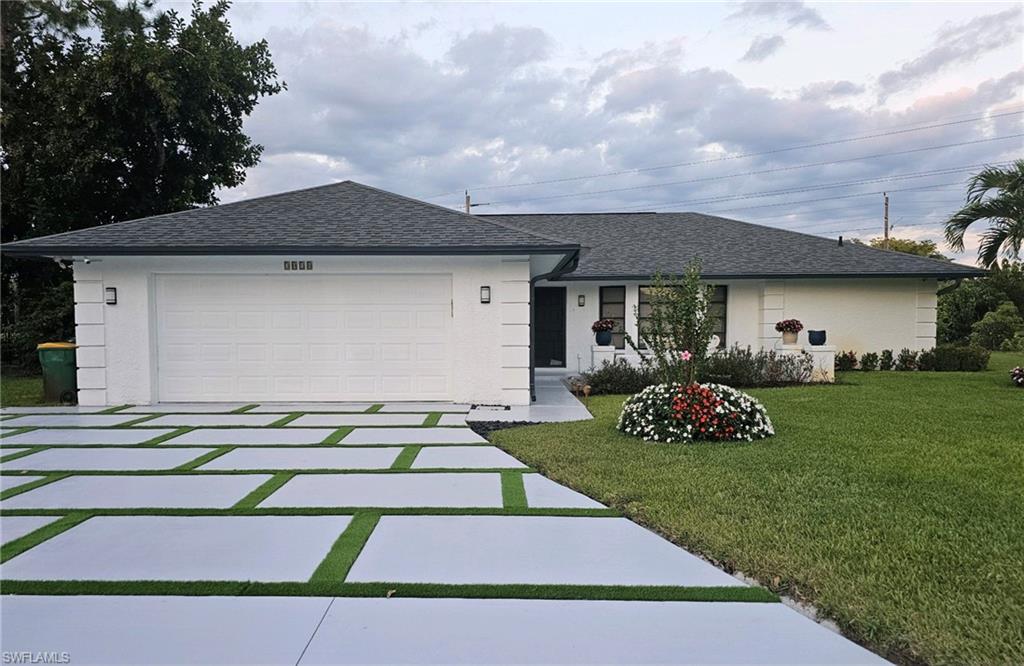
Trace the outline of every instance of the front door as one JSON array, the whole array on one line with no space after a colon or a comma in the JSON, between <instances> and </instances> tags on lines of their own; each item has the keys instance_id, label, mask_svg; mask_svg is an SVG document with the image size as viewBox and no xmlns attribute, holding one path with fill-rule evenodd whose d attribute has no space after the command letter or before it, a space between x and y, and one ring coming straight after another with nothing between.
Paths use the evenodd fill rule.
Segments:
<instances>
[{"instance_id":1,"label":"front door","mask_svg":"<svg viewBox=\"0 0 1024 666\"><path fill-rule=\"evenodd\" d=\"M566 287L536 287L534 291L534 363L536 368L555 367L566 367Z\"/></svg>"}]
</instances>

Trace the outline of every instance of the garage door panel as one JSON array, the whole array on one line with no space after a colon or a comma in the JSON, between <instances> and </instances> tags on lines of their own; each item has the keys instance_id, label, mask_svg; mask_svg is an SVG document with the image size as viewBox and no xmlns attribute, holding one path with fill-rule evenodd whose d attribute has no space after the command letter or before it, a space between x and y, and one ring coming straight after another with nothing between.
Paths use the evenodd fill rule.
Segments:
<instances>
[{"instance_id":1,"label":"garage door panel","mask_svg":"<svg viewBox=\"0 0 1024 666\"><path fill-rule=\"evenodd\" d=\"M447 275L388 276L376 275L262 276L158 276L156 280L158 380L160 400L446 400L451 398L451 278Z\"/></svg>"}]
</instances>

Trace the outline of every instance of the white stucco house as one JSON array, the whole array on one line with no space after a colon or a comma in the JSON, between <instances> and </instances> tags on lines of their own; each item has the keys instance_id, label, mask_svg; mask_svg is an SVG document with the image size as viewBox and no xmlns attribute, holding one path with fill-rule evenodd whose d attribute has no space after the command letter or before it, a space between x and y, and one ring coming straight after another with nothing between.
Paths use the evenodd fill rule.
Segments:
<instances>
[{"instance_id":1,"label":"white stucco house","mask_svg":"<svg viewBox=\"0 0 1024 666\"><path fill-rule=\"evenodd\" d=\"M623 346L622 331L637 332L636 308L644 315L644 287L655 272L679 273L693 257L701 258L704 279L716 286L714 309L722 344L772 348L779 343L774 322L797 317L810 329L827 329L830 344L859 351L932 347L935 343L937 281L980 275L976 268L694 213L469 215L348 181L341 183L9 243L2 250L10 255L50 258L73 264L79 397L81 405L199 401L452 401L482 404L528 405L534 366L586 370L592 363L593 320L613 318L619 327L612 344Z\"/></svg>"}]
</instances>

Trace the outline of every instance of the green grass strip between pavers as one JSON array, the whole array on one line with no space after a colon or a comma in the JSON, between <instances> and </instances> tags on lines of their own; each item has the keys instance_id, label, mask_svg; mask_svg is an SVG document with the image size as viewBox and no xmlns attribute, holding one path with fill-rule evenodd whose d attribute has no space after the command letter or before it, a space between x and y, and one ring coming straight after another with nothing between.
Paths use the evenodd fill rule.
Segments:
<instances>
[{"instance_id":1,"label":"green grass strip between pavers","mask_svg":"<svg viewBox=\"0 0 1024 666\"><path fill-rule=\"evenodd\" d=\"M112 516L289 516L350 515L370 511L386 515L444 516L450 515L583 517L592 518L621 518L622 514L618 510L609 508L535 508L509 509L494 507L367 507L363 506L291 507L240 507L236 506L231 508L169 508L165 507L125 508L88 508L89 512L95 515ZM0 516L61 515L81 508L38 508L34 509L0 509Z\"/></svg>"},{"instance_id":2,"label":"green grass strip between pavers","mask_svg":"<svg viewBox=\"0 0 1024 666\"><path fill-rule=\"evenodd\" d=\"M348 525L332 546L328 554L315 570L310 579L309 583L339 583L343 582L369 538L380 518L381 513L370 511L355 513Z\"/></svg>"},{"instance_id":3,"label":"green grass strip between pavers","mask_svg":"<svg viewBox=\"0 0 1024 666\"><path fill-rule=\"evenodd\" d=\"M0 463L12 461L47 449L47 446L33 446L24 451L21 451L0 457Z\"/></svg>"},{"instance_id":4,"label":"green grass strip between pavers","mask_svg":"<svg viewBox=\"0 0 1024 666\"><path fill-rule=\"evenodd\" d=\"M235 449L237 447L229 446L221 446L181 465L168 471L175 472L192 471L196 468L213 460ZM215 471L213 470L201 470L204 471Z\"/></svg>"},{"instance_id":5,"label":"green grass strip between pavers","mask_svg":"<svg viewBox=\"0 0 1024 666\"><path fill-rule=\"evenodd\" d=\"M271 428L282 427L303 416L303 412L292 412L271 423L261 427Z\"/></svg>"},{"instance_id":6,"label":"green grass strip between pavers","mask_svg":"<svg viewBox=\"0 0 1024 666\"><path fill-rule=\"evenodd\" d=\"M377 582L363 583L318 582L298 583L258 583L237 581L32 581L5 580L3 594L43 595L163 595L186 596L319 596L364 597L511 599L594 600L665 601L779 603L779 597L765 588L740 586L714 587L559 585L510 584L506 585L402 583Z\"/></svg>"},{"instance_id":7,"label":"green grass strip between pavers","mask_svg":"<svg viewBox=\"0 0 1024 666\"><path fill-rule=\"evenodd\" d=\"M399 470L404 471L409 471L416 457L419 453L422 447L415 445L411 445L403 448L390 467L391 471Z\"/></svg>"},{"instance_id":8,"label":"green grass strip between pavers","mask_svg":"<svg viewBox=\"0 0 1024 666\"><path fill-rule=\"evenodd\" d=\"M156 470L130 470L118 469L104 470L92 469L88 470L68 469L55 470L51 469L38 470L26 469L22 470L0 471L0 476L62 474L69 474L77 476L158 476L203 475L257 475L276 474L284 471L294 474L394 474L398 473L421 474L437 474L460 473L479 474L484 473L497 474L507 471L519 473L532 473L531 470L520 468L433 468L398 469L394 468L319 468L297 469L266 468L260 469L190 469L183 467L193 461L189 461L179 468ZM247 450L253 447L238 447L234 445L226 445L218 448L228 449L243 448Z\"/></svg>"},{"instance_id":9,"label":"green grass strip between pavers","mask_svg":"<svg viewBox=\"0 0 1024 666\"><path fill-rule=\"evenodd\" d=\"M524 509L528 508L527 499L524 484L522 471L514 471L506 470L501 472L501 484L503 503L505 509Z\"/></svg>"},{"instance_id":10,"label":"green grass strip between pavers","mask_svg":"<svg viewBox=\"0 0 1024 666\"><path fill-rule=\"evenodd\" d=\"M232 508L239 509L255 508L258 504L264 500L286 483L295 475L290 472L285 473L279 473L274 475L235 504Z\"/></svg>"},{"instance_id":11,"label":"green grass strip between pavers","mask_svg":"<svg viewBox=\"0 0 1024 666\"><path fill-rule=\"evenodd\" d=\"M366 413L376 413L380 411L384 406L384 404L373 404L363 412Z\"/></svg>"},{"instance_id":12,"label":"green grass strip between pavers","mask_svg":"<svg viewBox=\"0 0 1024 666\"><path fill-rule=\"evenodd\" d=\"M422 425L425 427L437 426L438 423L442 417L442 413L438 412L430 412L426 417Z\"/></svg>"},{"instance_id":13,"label":"green grass strip between pavers","mask_svg":"<svg viewBox=\"0 0 1024 666\"><path fill-rule=\"evenodd\" d=\"M155 419L164 415L160 414L144 414L132 420L110 427L115 429L122 428L129 428Z\"/></svg>"},{"instance_id":14,"label":"green grass strip between pavers","mask_svg":"<svg viewBox=\"0 0 1024 666\"><path fill-rule=\"evenodd\" d=\"M191 426L186 426L177 428L170 432L153 438L137 445L142 447L155 446L185 434L198 428Z\"/></svg>"},{"instance_id":15,"label":"green grass strip between pavers","mask_svg":"<svg viewBox=\"0 0 1024 666\"><path fill-rule=\"evenodd\" d=\"M21 537L4 544L0 549L0 564L41 543L79 524L93 515L88 512L71 512L59 519ZM9 592L6 588L6 581L4 581L4 593Z\"/></svg>"},{"instance_id":16,"label":"green grass strip between pavers","mask_svg":"<svg viewBox=\"0 0 1024 666\"><path fill-rule=\"evenodd\" d=\"M323 445L336 445L350 433L354 430L354 426L342 426L326 437L321 443Z\"/></svg>"},{"instance_id":17,"label":"green grass strip between pavers","mask_svg":"<svg viewBox=\"0 0 1024 666\"><path fill-rule=\"evenodd\" d=\"M130 404L124 404L107 408L95 413L100 414L114 414L134 406Z\"/></svg>"},{"instance_id":18,"label":"green grass strip between pavers","mask_svg":"<svg viewBox=\"0 0 1024 666\"><path fill-rule=\"evenodd\" d=\"M251 403L253 404L248 404L238 408L227 413L236 414L240 414L245 413L259 406L259 403Z\"/></svg>"},{"instance_id":19,"label":"green grass strip between pavers","mask_svg":"<svg viewBox=\"0 0 1024 666\"><path fill-rule=\"evenodd\" d=\"M44 478L8 489L0 493L0 500L6 500L10 498L71 476L71 474L57 474L49 473Z\"/></svg>"}]
</instances>

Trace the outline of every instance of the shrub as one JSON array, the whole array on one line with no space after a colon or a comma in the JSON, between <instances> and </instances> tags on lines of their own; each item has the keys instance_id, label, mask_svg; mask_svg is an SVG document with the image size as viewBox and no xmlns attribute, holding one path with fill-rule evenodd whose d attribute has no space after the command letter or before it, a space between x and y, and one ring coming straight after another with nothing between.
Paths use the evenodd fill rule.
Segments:
<instances>
[{"instance_id":1,"label":"shrub","mask_svg":"<svg viewBox=\"0 0 1024 666\"><path fill-rule=\"evenodd\" d=\"M643 367L635 367L623 361L610 362L606 361L599 367L581 374L584 382L590 386L592 395L609 394L634 394L657 382L655 375L648 369Z\"/></svg>"},{"instance_id":2,"label":"shrub","mask_svg":"<svg viewBox=\"0 0 1024 666\"><path fill-rule=\"evenodd\" d=\"M74 321L74 306L72 294L72 283L68 281L48 289L15 318L11 317L9 312L5 312L0 342L4 364L21 365L24 371L34 374L39 371L39 365L36 347L38 343L49 341L63 341L70 340L75 336Z\"/></svg>"},{"instance_id":3,"label":"shrub","mask_svg":"<svg viewBox=\"0 0 1024 666\"><path fill-rule=\"evenodd\" d=\"M1011 382L1018 387L1024 388L1024 368L1017 366L1010 372Z\"/></svg>"},{"instance_id":4,"label":"shrub","mask_svg":"<svg viewBox=\"0 0 1024 666\"><path fill-rule=\"evenodd\" d=\"M917 365L918 369L922 371L932 371L937 369L937 358L935 350L923 350L918 354Z\"/></svg>"},{"instance_id":5,"label":"shrub","mask_svg":"<svg viewBox=\"0 0 1024 666\"><path fill-rule=\"evenodd\" d=\"M972 325L970 340L972 345L979 346L990 350L999 349L1004 341L1014 338L1016 334L1024 332L1024 319L1013 302L1005 301L999 305L996 309L985 314L983 318Z\"/></svg>"},{"instance_id":6,"label":"shrub","mask_svg":"<svg viewBox=\"0 0 1024 666\"><path fill-rule=\"evenodd\" d=\"M752 387L775 386L799 383L803 383L809 380L813 371L813 361L811 356L805 353L798 355L781 355L769 350L752 351L750 347L743 348L735 344L730 348L718 351L708 357L699 376L700 381L719 383L734 387Z\"/></svg>"},{"instance_id":7,"label":"shrub","mask_svg":"<svg viewBox=\"0 0 1024 666\"><path fill-rule=\"evenodd\" d=\"M867 371L873 371L878 367L879 355L873 352L869 352L862 355L860 359L860 365L862 370Z\"/></svg>"},{"instance_id":8,"label":"shrub","mask_svg":"<svg viewBox=\"0 0 1024 666\"><path fill-rule=\"evenodd\" d=\"M836 355L835 362L835 370L840 371L850 371L856 368L858 363L856 352L852 351L841 351Z\"/></svg>"},{"instance_id":9,"label":"shrub","mask_svg":"<svg viewBox=\"0 0 1024 666\"><path fill-rule=\"evenodd\" d=\"M1003 342L1000 346L1000 350L1006 352L1017 352L1024 351L1024 332L1019 332L1014 335L1014 337L1003 341Z\"/></svg>"},{"instance_id":10,"label":"shrub","mask_svg":"<svg viewBox=\"0 0 1024 666\"><path fill-rule=\"evenodd\" d=\"M898 355L895 364L895 369L898 371L911 371L916 369L917 361L917 353L907 348L903 348Z\"/></svg>"},{"instance_id":11,"label":"shrub","mask_svg":"<svg viewBox=\"0 0 1024 666\"><path fill-rule=\"evenodd\" d=\"M628 399L624 404L617 426L620 431L650 441L672 443L705 440L723 441L730 440L750 441L774 435L774 428L763 406L751 396L729 387L717 384L695 384L657 384Z\"/></svg>"},{"instance_id":12,"label":"shrub","mask_svg":"<svg viewBox=\"0 0 1024 666\"><path fill-rule=\"evenodd\" d=\"M893 369L894 365L893 353L891 349L886 349L881 352L880 357L879 366L880 370L889 371Z\"/></svg>"}]
</instances>

